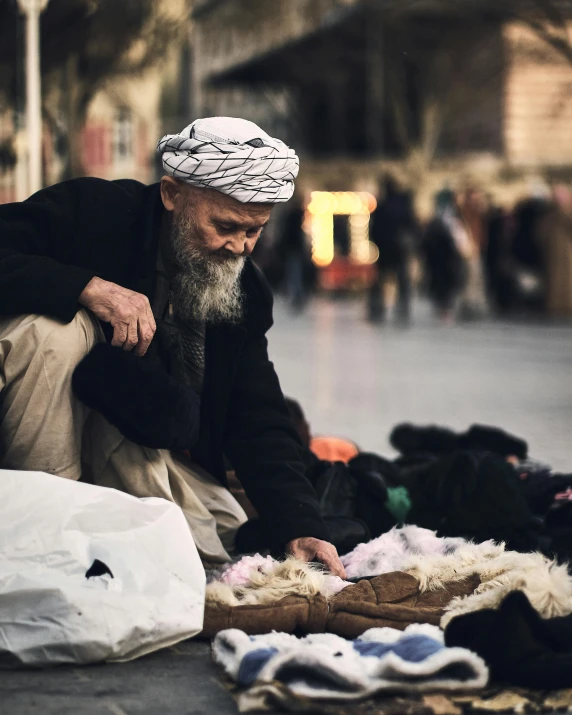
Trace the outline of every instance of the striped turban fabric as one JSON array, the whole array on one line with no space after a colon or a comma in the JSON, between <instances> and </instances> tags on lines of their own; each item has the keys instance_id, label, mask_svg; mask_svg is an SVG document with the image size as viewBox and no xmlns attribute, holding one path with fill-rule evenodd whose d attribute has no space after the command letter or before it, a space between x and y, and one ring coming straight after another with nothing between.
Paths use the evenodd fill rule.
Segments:
<instances>
[{"instance_id":1,"label":"striped turban fabric","mask_svg":"<svg viewBox=\"0 0 572 715\"><path fill-rule=\"evenodd\" d=\"M271 137L254 123L240 118L222 117L213 117L195 120L179 134L166 135L159 141L157 149L161 157L164 170L167 174L194 186L215 189L242 202L278 203L288 201L294 192L294 181L299 171L299 160L295 152L280 140Z\"/></svg>"}]
</instances>

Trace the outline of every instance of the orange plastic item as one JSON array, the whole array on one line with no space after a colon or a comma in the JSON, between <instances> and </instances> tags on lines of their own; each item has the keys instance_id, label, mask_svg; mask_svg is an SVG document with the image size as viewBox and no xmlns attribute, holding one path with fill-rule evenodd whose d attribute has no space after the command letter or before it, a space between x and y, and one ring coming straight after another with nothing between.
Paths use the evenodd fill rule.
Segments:
<instances>
[{"instance_id":1,"label":"orange plastic item","mask_svg":"<svg viewBox=\"0 0 572 715\"><path fill-rule=\"evenodd\" d=\"M320 459L326 461L340 461L346 463L360 452L357 447L352 441L341 438L331 436L313 437L310 443L310 450Z\"/></svg>"}]
</instances>

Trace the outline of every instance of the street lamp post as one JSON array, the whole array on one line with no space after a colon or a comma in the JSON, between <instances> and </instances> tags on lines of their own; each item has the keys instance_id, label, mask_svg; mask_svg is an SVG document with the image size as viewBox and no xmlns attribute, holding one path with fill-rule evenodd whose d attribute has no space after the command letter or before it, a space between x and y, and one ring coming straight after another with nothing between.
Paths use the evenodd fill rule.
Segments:
<instances>
[{"instance_id":1,"label":"street lamp post","mask_svg":"<svg viewBox=\"0 0 572 715\"><path fill-rule=\"evenodd\" d=\"M42 137L41 94L40 53L39 28L40 14L47 4L48 0L18 0L20 10L26 15L26 126L28 158L28 193L31 194L39 190L42 186Z\"/></svg>"}]
</instances>

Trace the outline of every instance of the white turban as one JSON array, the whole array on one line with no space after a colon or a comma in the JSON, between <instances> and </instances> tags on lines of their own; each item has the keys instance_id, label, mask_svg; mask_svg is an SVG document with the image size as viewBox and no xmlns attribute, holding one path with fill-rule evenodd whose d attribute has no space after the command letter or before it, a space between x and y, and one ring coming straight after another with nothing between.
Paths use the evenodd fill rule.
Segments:
<instances>
[{"instance_id":1,"label":"white turban","mask_svg":"<svg viewBox=\"0 0 572 715\"><path fill-rule=\"evenodd\" d=\"M288 201L294 190L294 181L299 171L299 160L295 152L278 139L271 137L254 123L240 118L222 117L196 119L179 134L163 136L156 149L161 156L164 169L167 174L194 186L215 189L234 198L243 203L253 202L272 203Z\"/></svg>"}]
</instances>

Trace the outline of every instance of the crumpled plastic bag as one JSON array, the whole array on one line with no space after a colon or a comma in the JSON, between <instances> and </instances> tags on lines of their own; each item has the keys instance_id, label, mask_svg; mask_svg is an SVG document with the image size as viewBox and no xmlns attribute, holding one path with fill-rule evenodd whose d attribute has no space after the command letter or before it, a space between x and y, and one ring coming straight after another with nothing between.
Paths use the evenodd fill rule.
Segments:
<instances>
[{"instance_id":1,"label":"crumpled plastic bag","mask_svg":"<svg viewBox=\"0 0 572 715\"><path fill-rule=\"evenodd\" d=\"M175 504L159 498L139 499L116 490L79 483L41 472L0 470L0 667L34 666L39 667L68 663L81 664L103 661L127 661L196 635L203 628L205 573L184 515Z\"/></svg>"}]
</instances>

